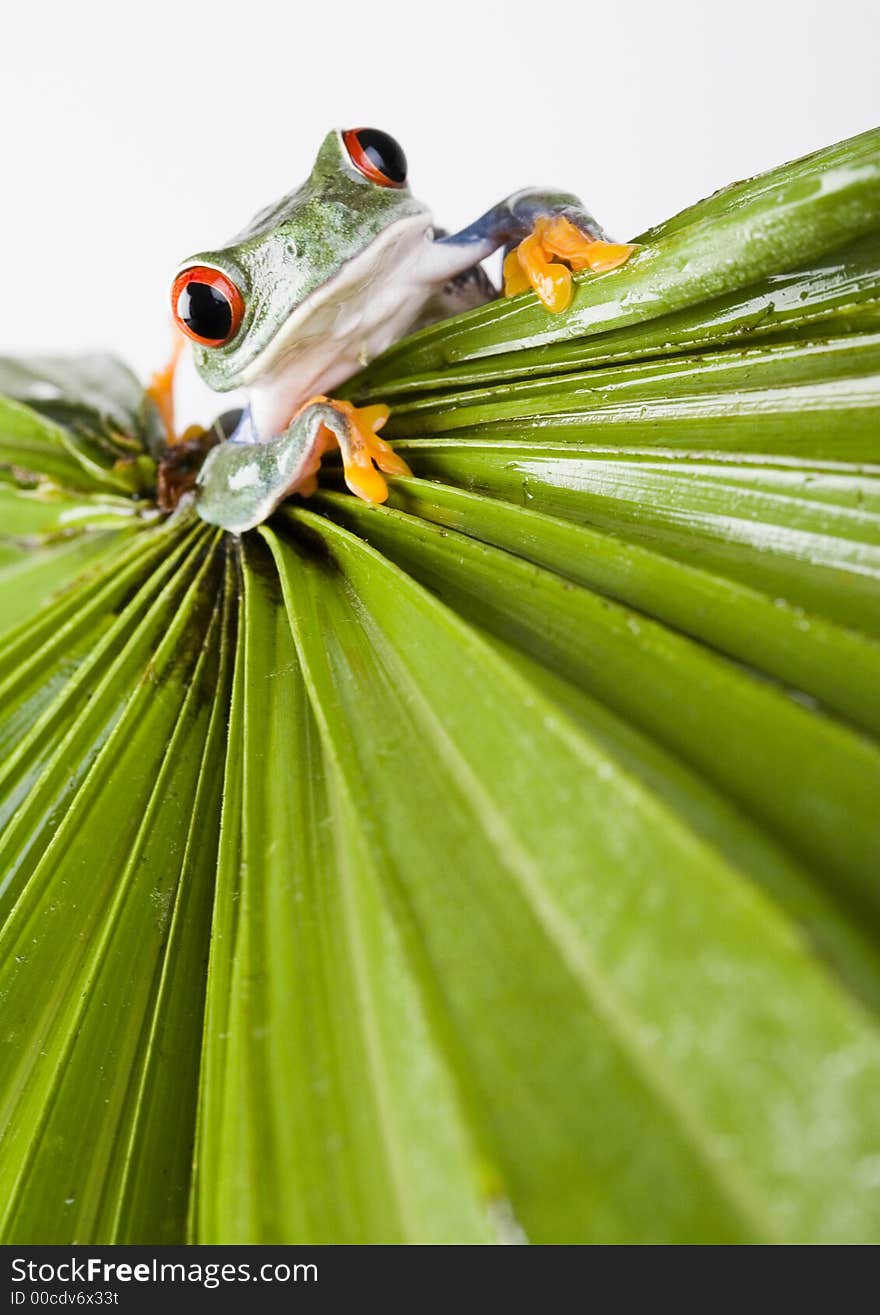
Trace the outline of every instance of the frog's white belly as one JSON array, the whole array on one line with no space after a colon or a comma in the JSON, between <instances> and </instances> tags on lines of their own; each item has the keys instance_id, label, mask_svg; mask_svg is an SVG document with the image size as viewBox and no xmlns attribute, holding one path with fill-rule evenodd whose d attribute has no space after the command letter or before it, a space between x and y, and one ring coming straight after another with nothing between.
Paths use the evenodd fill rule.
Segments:
<instances>
[{"instance_id":1,"label":"frog's white belly","mask_svg":"<svg viewBox=\"0 0 880 1315\"><path fill-rule=\"evenodd\" d=\"M339 273L298 307L270 342L244 372L241 380L248 392L253 428L259 439L269 439L283 430L302 403L315 394L327 394L406 332L436 288L447 280L451 272L438 261L427 213L402 219L384 231L370 246L340 267Z\"/></svg>"}]
</instances>

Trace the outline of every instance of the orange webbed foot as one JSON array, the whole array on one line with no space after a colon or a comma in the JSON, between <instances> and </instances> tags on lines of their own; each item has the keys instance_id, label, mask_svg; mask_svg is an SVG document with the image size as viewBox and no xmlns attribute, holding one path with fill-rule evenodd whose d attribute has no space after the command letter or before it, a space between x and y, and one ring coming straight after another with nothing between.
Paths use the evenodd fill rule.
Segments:
<instances>
[{"instance_id":1,"label":"orange webbed foot","mask_svg":"<svg viewBox=\"0 0 880 1315\"><path fill-rule=\"evenodd\" d=\"M381 503L387 500L388 488L382 472L393 475L411 475L408 464L377 434L390 415L390 409L381 403L359 409L347 403L336 403L345 408L354 437L348 445L341 444L345 482L351 491L368 502Z\"/></svg>"},{"instance_id":2,"label":"orange webbed foot","mask_svg":"<svg viewBox=\"0 0 880 1315\"><path fill-rule=\"evenodd\" d=\"M390 408L382 403L358 408L349 402L320 397L311 399L306 406L318 403L331 409L339 417L340 423L328 418L323 425L323 442L313 466L307 469L296 491L308 497L317 486L317 466L324 451L338 444L341 452L345 482L350 491L367 502L382 503L388 499L388 487L384 475L410 475L408 464L377 434L390 415Z\"/></svg>"},{"instance_id":3,"label":"orange webbed foot","mask_svg":"<svg viewBox=\"0 0 880 1315\"><path fill-rule=\"evenodd\" d=\"M591 237L565 216L538 218L533 233L506 256L504 263L504 293L509 296L532 288L550 312L558 313L566 309L570 303L573 291L571 271L589 269L593 272L604 272L624 264L638 248L635 244L614 243Z\"/></svg>"}]
</instances>

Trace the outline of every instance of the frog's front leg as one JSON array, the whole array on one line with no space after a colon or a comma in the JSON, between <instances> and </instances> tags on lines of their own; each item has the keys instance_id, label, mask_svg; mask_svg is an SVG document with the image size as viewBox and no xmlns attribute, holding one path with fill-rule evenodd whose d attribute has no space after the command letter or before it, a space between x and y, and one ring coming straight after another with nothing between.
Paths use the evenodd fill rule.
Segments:
<instances>
[{"instance_id":1,"label":"frog's front leg","mask_svg":"<svg viewBox=\"0 0 880 1315\"><path fill-rule=\"evenodd\" d=\"M377 434L389 413L389 408L380 405L358 408L347 402L338 402L319 395L303 405L283 433L269 440L246 441L236 435L209 452L198 479L196 507L201 518L238 535L262 523L286 497L295 492L308 496L317 487L317 473L324 453L337 445L341 451L345 480L350 490L368 502L385 502L389 491L382 473L403 475L411 473L406 463Z\"/></svg>"},{"instance_id":2,"label":"frog's front leg","mask_svg":"<svg viewBox=\"0 0 880 1315\"><path fill-rule=\"evenodd\" d=\"M481 261L500 247L506 247L504 267L504 292L509 296L532 287L550 311L559 312L568 307L572 294L571 271L588 268L595 272L603 272L623 264L637 249L636 245L613 242L577 198L570 194L529 189L515 194L498 204L461 232L438 240L437 245L462 251L470 263Z\"/></svg>"}]
</instances>

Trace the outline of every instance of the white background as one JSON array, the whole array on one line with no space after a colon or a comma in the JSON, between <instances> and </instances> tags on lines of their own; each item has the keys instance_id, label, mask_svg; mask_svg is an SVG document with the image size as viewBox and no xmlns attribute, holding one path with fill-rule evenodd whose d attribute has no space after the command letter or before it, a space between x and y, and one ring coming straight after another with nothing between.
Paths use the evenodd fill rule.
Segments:
<instances>
[{"instance_id":1,"label":"white background","mask_svg":"<svg viewBox=\"0 0 880 1315\"><path fill-rule=\"evenodd\" d=\"M412 188L447 227L460 227L511 190L542 182L576 192L614 235L625 239L724 184L880 123L880 3L876 0L631 0L627 4L529 0L408 0L210 0L85 0L51 3L19 0L0 18L2 161L0 353L114 348L147 375L166 353L169 340L167 289L170 272L191 251L226 240L256 210L303 179L324 132L331 126L377 125L397 135L408 154ZM186 419L209 419L215 405L193 376L182 379Z\"/></svg>"}]
</instances>

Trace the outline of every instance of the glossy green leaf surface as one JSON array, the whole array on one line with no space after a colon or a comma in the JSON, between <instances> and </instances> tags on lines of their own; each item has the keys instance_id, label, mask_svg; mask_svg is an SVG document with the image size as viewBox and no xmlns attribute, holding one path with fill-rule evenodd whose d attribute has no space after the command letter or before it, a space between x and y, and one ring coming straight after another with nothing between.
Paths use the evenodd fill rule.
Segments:
<instances>
[{"instance_id":1,"label":"glossy green leaf surface","mask_svg":"<svg viewBox=\"0 0 880 1315\"><path fill-rule=\"evenodd\" d=\"M880 138L873 132L725 190L645 235L639 255L617 272L580 278L571 311L553 318L530 295L499 302L404 339L347 386L348 395L392 402L388 433L414 470L375 508L344 492L329 462L317 497L291 500L261 529L237 540L203 524L188 505L166 518L154 507L155 415L127 369L114 358L0 360L0 950L0 1238L15 1243L669 1243L876 1242L880 1236L880 368Z\"/></svg>"},{"instance_id":2,"label":"glossy green leaf surface","mask_svg":"<svg viewBox=\"0 0 880 1315\"><path fill-rule=\"evenodd\" d=\"M731 185L635 240L645 245L623 268L606 274L580 276L573 306L565 316L549 317L530 293L471 311L453 324L448 321L429 327L388 352L365 376L373 382L404 373L438 370L461 361L504 353L512 347L528 349L626 328L638 334L648 321L735 293L796 268L810 269L836 248L863 238L876 240L880 209L880 129L876 129L744 182Z\"/></svg>"}]
</instances>

